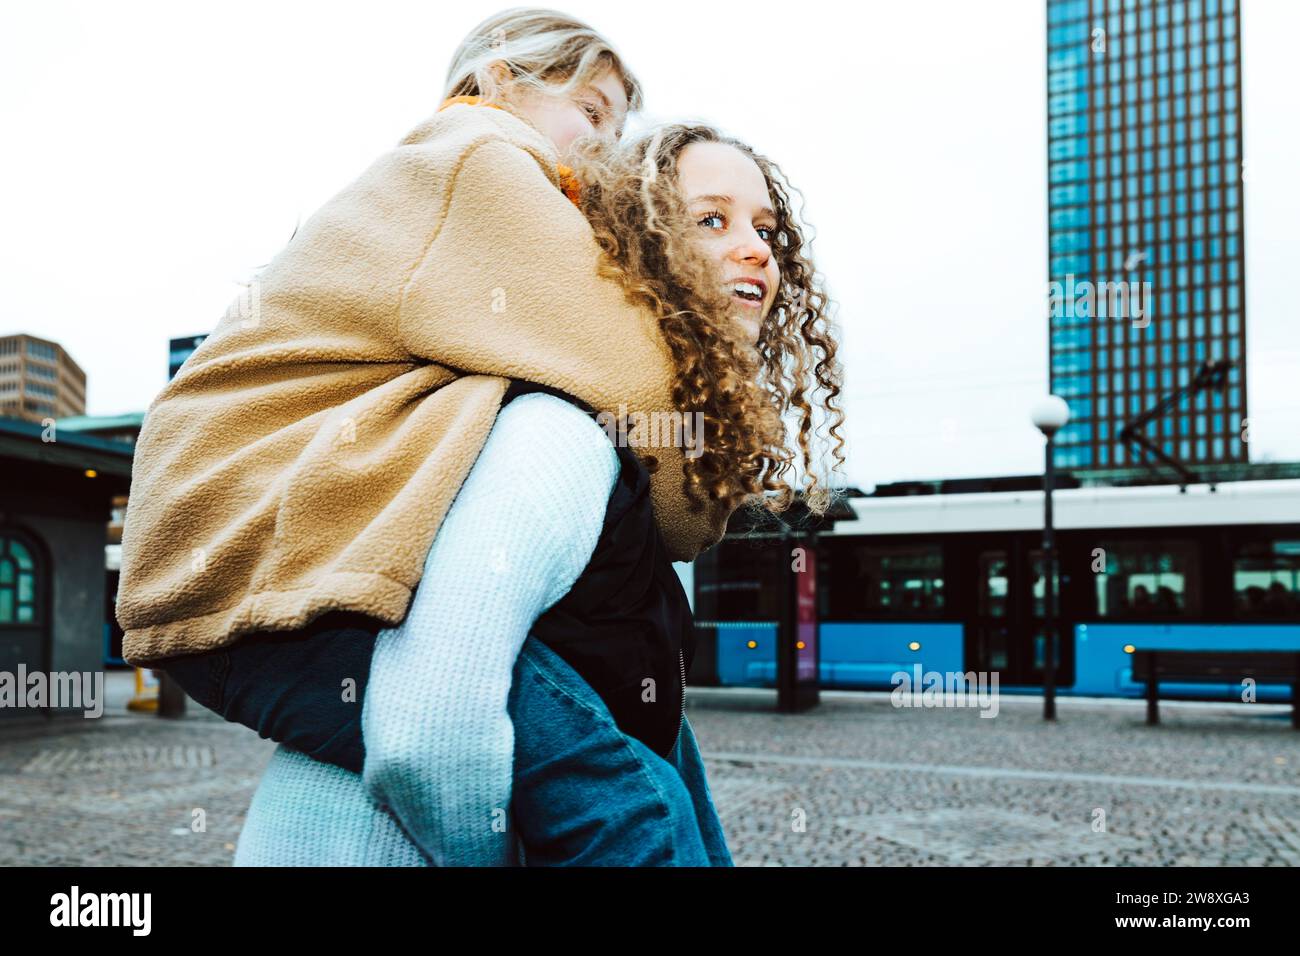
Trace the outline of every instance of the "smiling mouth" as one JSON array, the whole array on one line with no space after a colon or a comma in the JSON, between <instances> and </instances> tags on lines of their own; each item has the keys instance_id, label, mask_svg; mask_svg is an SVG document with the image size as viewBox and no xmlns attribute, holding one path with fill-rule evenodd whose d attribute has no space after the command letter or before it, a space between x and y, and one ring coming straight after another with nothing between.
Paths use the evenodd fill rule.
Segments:
<instances>
[{"instance_id":1,"label":"smiling mouth","mask_svg":"<svg viewBox=\"0 0 1300 956\"><path fill-rule=\"evenodd\" d=\"M728 288L732 297L747 308L761 308L766 296L766 285L760 280L743 279L729 283Z\"/></svg>"}]
</instances>

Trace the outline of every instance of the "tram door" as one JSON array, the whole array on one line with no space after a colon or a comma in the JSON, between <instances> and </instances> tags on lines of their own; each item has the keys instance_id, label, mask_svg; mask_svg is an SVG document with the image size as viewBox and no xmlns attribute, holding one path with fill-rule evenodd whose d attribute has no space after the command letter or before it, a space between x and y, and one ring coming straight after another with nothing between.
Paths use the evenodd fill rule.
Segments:
<instances>
[{"instance_id":1,"label":"tram door","mask_svg":"<svg viewBox=\"0 0 1300 956\"><path fill-rule=\"evenodd\" d=\"M1027 667L1024 683L1042 686L1045 682L1047 645L1047 635L1050 628L1053 637L1054 681L1057 688L1075 683L1074 668L1074 649L1072 615L1069 611L1072 603L1065 592L1070 586L1070 555L1063 555L1058 538L1056 549L1056 575L1052 583L1054 612L1054 627L1048 626L1046 561L1040 540L1035 540L1032 548L1028 548L1027 569L1028 612L1026 616L1027 643L1023 650Z\"/></svg>"},{"instance_id":2,"label":"tram door","mask_svg":"<svg viewBox=\"0 0 1300 956\"><path fill-rule=\"evenodd\" d=\"M999 673L1000 685L1043 685L1046 660L1046 587L1040 539L1036 536L1010 535L1002 536L979 535L979 541L966 545L963 564L974 569L975 591L967 625L967 669ZM1062 641L1059 636L1070 632L1060 622L1062 605L1058 579L1057 590L1058 637L1055 646L1057 687L1073 683L1073 641Z\"/></svg>"}]
</instances>

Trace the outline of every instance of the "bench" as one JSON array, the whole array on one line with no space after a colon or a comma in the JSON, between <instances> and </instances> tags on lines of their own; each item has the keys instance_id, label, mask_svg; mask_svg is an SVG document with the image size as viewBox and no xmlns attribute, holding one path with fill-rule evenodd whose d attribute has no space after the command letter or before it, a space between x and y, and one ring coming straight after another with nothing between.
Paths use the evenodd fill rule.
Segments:
<instances>
[{"instance_id":1,"label":"bench","mask_svg":"<svg viewBox=\"0 0 1300 956\"><path fill-rule=\"evenodd\" d=\"M1238 684L1246 678L1252 678L1258 683L1290 683L1292 690L1292 728L1300 729L1300 651L1235 650L1187 651L1163 650L1136 650L1133 655L1133 680L1146 683L1147 725L1158 724L1158 686L1160 681L1205 684Z\"/></svg>"}]
</instances>

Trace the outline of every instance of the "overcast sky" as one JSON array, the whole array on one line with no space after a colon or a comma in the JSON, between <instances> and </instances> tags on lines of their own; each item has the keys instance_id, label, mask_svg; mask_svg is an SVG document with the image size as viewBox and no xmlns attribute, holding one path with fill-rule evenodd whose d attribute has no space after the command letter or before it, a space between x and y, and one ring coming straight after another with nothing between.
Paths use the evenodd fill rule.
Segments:
<instances>
[{"instance_id":1,"label":"overcast sky","mask_svg":"<svg viewBox=\"0 0 1300 956\"><path fill-rule=\"evenodd\" d=\"M650 120L701 119L723 126L778 161L805 195L817 262L838 305L847 381L849 478L862 487L889 480L1035 472L1041 467L1041 440L1028 421L1029 405L1046 390L1045 58L1043 0L725 3L697 0L648 4L563 3L609 35L646 84ZM211 330L250 275L280 250L295 228L437 106L449 56L470 27L505 4L493 2L261 2L209 4L71 3L7 4L0 16L0 216L0 333L27 332L59 341L87 371L90 414L143 410L166 381L167 339ZM1300 2L1244 0L1242 37L1251 459L1300 460L1300 324L1292 293L1300 266L1300 74Z\"/></svg>"}]
</instances>

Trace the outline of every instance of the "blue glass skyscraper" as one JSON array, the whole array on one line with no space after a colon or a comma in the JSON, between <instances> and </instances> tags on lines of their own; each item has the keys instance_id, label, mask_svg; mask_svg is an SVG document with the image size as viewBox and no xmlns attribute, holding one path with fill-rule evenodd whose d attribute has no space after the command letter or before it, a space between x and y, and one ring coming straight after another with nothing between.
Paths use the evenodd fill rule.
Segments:
<instances>
[{"instance_id":1,"label":"blue glass skyscraper","mask_svg":"<svg viewBox=\"0 0 1300 956\"><path fill-rule=\"evenodd\" d=\"M1146 427L1145 434L1166 453L1190 465L1247 461L1243 236L1239 15L1238 0L1047 0L1050 389L1069 403L1072 421L1057 435L1057 464L1075 471L1125 469L1140 463L1136 447L1119 439L1120 428L1192 378L1205 360L1233 361L1225 389L1200 392Z\"/></svg>"},{"instance_id":2,"label":"blue glass skyscraper","mask_svg":"<svg viewBox=\"0 0 1300 956\"><path fill-rule=\"evenodd\" d=\"M174 377L184 363L189 357L206 338L206 334L171 339L169 343L169 380Z\"/></svg>"}]
</instances>

